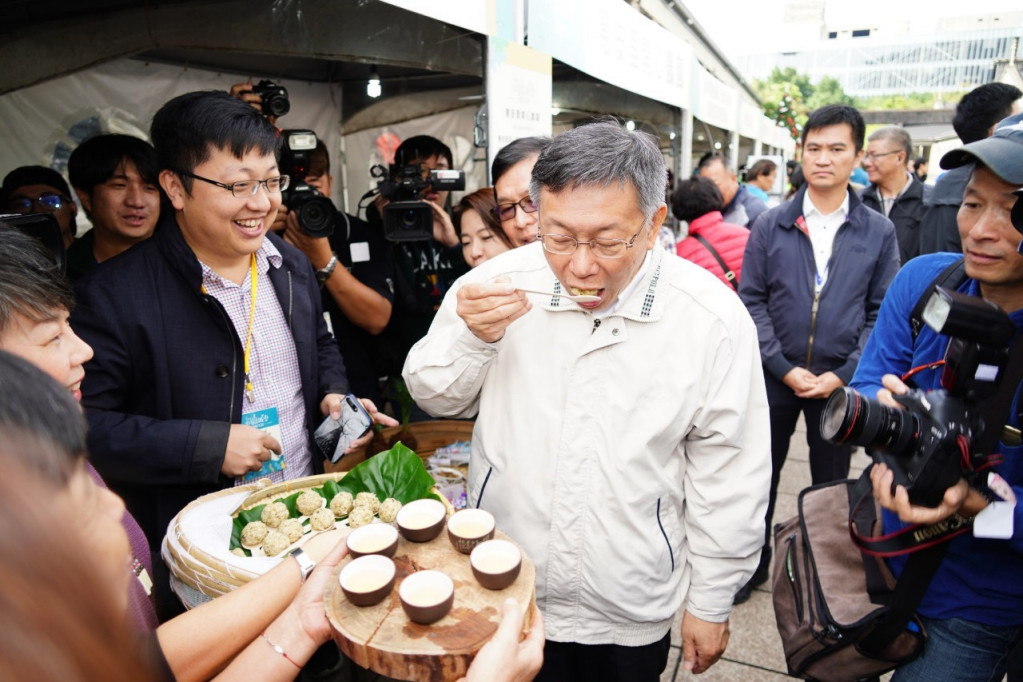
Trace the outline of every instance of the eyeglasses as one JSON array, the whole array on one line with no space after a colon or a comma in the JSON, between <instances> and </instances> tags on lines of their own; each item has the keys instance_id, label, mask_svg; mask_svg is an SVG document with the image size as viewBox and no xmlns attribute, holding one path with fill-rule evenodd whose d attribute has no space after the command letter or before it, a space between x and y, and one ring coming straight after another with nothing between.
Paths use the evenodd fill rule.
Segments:
<instances>
[{"instance_id":1,"label":"eyeglasses","mask_svg":"<svg viewBox=\"0 0 1023 682\"><path fill-rule=\"evenodd\" d=\"M569 255L574 253L580 245L588 245L595 256L602 259L617 259L623 257L628 249L633 247L638 236L642 232L642 228L628 240L613 238L602 238L585 241L581 241L566 235L537 233L537 239L541 241L543 249L550 253L558 255Z\"/></svg>"},{"instance_id":2,"label":"eyeglasses","mask_svg":"<svg viewBox=\"0 0 1023 682\"><path fill-rule=\"evenodd\" d=\"M904 150L894 150L890 151L881 153L868 153L864 155L863 160L866 161L872 161L875 159L886 156L899 153Z\"/></svg>"},{"instance_id":3,"label":"eyeglasses","mask_svg":"<svg viewBox=\"0 0 1023 682\"><path fill-rule=\"evenodd\" d=\"M498 204L493 210L494 215L500 220L509 220L515 217L517 208L521 208L526 213L532 213L536 212L538 207L534 204L531 198L528 196L521 199L517 202L509 202Z\"/></svg>"},{"instance_id":4,"label":"eyeglasses","mask_svg":"<svg viewBox=\"0 0 1023 682\"><path fill-rule=\"evenodd\" d=\"M45 193L35 198L25 197L12 197L8 203L9 210L21 213L30 213L35 208L45 212L54 212L60 209L65 205L66 199L62 195L53 193Z\"/></svg>"},{"instance_id":5,"label":"eyeglasses","mask_svg":"<svg viewBox=\"0 0 1023 682\"><path fill-rule=\"evenodd\" d=\"M282 175L262 180L248 180L227 184L186 172L181 171L179 175L202 181L228 190L236 197L248 197L256 195L261 184L266 189L267 193L278 193L287 189L290 183L290 176Z\"/></svg>"}]
</instances>

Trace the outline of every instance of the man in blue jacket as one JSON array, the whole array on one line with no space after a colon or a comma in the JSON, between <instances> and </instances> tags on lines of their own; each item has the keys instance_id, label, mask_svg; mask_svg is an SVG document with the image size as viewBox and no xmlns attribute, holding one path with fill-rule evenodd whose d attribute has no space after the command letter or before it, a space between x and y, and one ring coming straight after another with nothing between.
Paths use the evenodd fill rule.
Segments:
<instances>
[{"instance_id":1,"label":"man in blue jacket","mask_svg":"<svg viewBox=\"0 0 1023 682\"><path fill-rule=\"evenodd\" d=\"M767 580L770 558L769 538L779 477L799 415L805 418L813 484L845 478L849 472L850 446L829 443L820 436L820 412L832 390L848 384L873 325L887 286L899 268L898 249L892 222L864 205L849 187L850 174L863 157L864 123L859 111L847 106L829 105L812 112L802 134L803 169L806 182L793 199L762 214L753 226L745 252L739 294L756 323L770 407L773 474L766 520L767 536L758 571L736 596L736 603L748 600L751 588Z\"/></svg>"},{"instance_id":2,"label":"man in blue jacket","mask_svg":"<svg viewBox=\"0 0 1023 682\"><path fill-rule=\"evenodd\" d=\"M972 532L953 539L918 609L930 637L921 657L896 671L892 679L898 682L925 680L1000 680L1005 672L1007 654L1023 637L1023 507L1018 502L1004 518L1006 532L997 538L988 536L978 520ZM986 299L1008 312L1018 331L1023 329L1023 257L1020 253L1023 219L1013 224L1012 209L1020 201L1018 188L1023 184L1023 114L1009 118L991 136L947 153L941 160L942 169L965 167L970 173L958 219L967 279L957 288L960 292ZM914 339L909 320L917 302L937 276L960 255L938 252L916 258L898 274L885 296L875 328L851 383L853 388L892 407L900 407L891 397L908 389L899 378L910 370L942 359L949 339L924 325ZM992 514L987 498L962 480L947 491L942 504L935 509L911 505L903 487L891 494L892 473L880 464L871 471L875 495L888 510L884 517L885 533L909 523L932 523L957 513L968 518ZM989 486L1003 500L1023 498L1023 447L998 444L1004 461L993 468L1004 483ZM922 390L940 387L940 369L926 369L914 375L913 380ZM1020 428L1018 392L1006 421L1008 425ZM891 561L894 572L900 573L905 560Z\"/></svg>"},{"instance_id":3,"label":"man in blue jacket","mask_svg":"<svg viewBox=\"0 0 1023 682\"><path fill-rule=\"evenodd\" d=\"M323 459L310 445L310 433L329 412L337 417L348 386L342 358L323 320L318 283L308 258L269 232L289 179L277 167L278 132L265 118L244 103L222 92L193 92L172 99L153 116L152 137L160 165L160 182L175 210L162 218L156 236L103 263L77 284L73 326L96 353L86 369L82 400L90 426L88 444L95 467L123 498L157 552L168 523L184 505L201 495L238 483L250 474L284 480L322 471ZM364 400L369 411L377 417L375 406Z\"/></svg>"}]
</instances>

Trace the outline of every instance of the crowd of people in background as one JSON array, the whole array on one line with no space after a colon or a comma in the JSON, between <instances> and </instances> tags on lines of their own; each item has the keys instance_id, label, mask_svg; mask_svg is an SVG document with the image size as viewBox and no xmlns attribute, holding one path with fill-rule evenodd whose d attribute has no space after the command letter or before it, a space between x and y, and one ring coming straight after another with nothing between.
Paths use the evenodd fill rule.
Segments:
<instances>
[{"instance_id":1,"label":"crowd of people in background","mask_svg":"<svg viewBox=\"0 0 1023 682\"><path fill-rule=\"evenodd\" d=\"M28 585L72 613L53 631L17 593L0 597L0 621L67 648L62 657L28 656L20 645L0 644L0 678L41 680L108 670L107 679L292 679L299 668L325 675L344 667L323 614L323 584L344 553L336 535L325 534L303 548L318 567L309 575L290 559L250 585L184 614L158 550L169 520L200 495L264 476L279 482L323 471L309 434L325 416L339 416L343 395L356 394L379 426L393 426L405 385L417 401L413 418L476 418L468 502L492 510L537 564L539 614L523 639L521 611L507 608L499 631L469 672L469 680L588 679L656 680L664 668L674 612L686 608L681 631L687 668L698 673L714 664L727 644L729 615L770 576L772 523L780 476L798 418L804 417L814 485L848 477L852 447L828 442L820 433L821 410L834 389L852 385L889 402L907 387L893 377L940 358L945 337L907 333L911 304L938 272L965 255L966 280L957 289L995 302L1023 329L1023 229L1009 218L1023 184L1023 92L992 82L963 96L952 123L965 148L936 160L916 155L907 129L890 125L866 134L862 115L852 107L830 104L811 113L799 140L799 161L754 160L740 177L732 159L712 151L675 183L652 137L605 119L556 136L520 138L499 150L490 167L491 184L454 199L427 183L418 197L433 213L430 234L414 240L388 240L382 222L389 198L378 195L361 217L337 210L329 234L311 234L282 198L290 183L302 182L329 199L334 189L329 149L319 140L302 178L288 178L279 166L280 132L249 84L173 97L153 118L150 142L123 134L100 134L81 143L68 159L68 178L42 165L12 169L0 185L0 207L11 213L52 215L58 258L20 230L0 228L0 439L3 556L0 572L7 586ZM920 609L937 642L894 680L924 680L969 662L977 679L1021 679L1023 523L1017 507L1015 530L1006 541L960 538ZM452 149L434 136L415 135L397 146L390 171L453 169ZM872 476L889 527L936 517L892 493L890 473L879 466ZM1023 451L1006 446L999 474L1023 495ZM988 505L956 483L957 496L939 511L976 516ZM82 518L83 534L69 542L50 532L61 513ZM15 549L27 527L43 561L25 564ZM599 536L617 523L631 524L634 541ZM105 560L72 572L74 554L98 553ZM229 613L242 626L224 638L214 625ZM52 509L34 509L37 495L59 500ZM623 478L634 482L633 500L616 488ZM552 293L532 299L512 283ZM276 431L252 425L269 414ZM79 232L79 206L92 228ZM568 294L596 300L569 304Z\"/></svg>"}]
</instances>

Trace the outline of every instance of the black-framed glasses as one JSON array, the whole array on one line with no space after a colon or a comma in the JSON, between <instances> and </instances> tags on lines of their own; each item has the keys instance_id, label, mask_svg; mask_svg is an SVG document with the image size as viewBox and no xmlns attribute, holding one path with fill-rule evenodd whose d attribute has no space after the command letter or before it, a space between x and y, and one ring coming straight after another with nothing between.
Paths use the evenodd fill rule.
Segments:
<instances>
[{"instance_id":1,"label":"black-framed glasses","mask_svg":"<svg viewBox=\"0 0 1023 682\"><path fill-rule=\"evenodd\" d=\"M287 174L261 180L245 180L228 184L203 177L192 173L179 171L179 175L202 181L230 191L233 196L242 198L254 196L261 185L266 189L267 193L279 193L287 189L290 183L290 178Z\"/></svg>"},{"instance_id":2,"label":"black-framed glasses","mask_svg":"<svg viewBox=\"0 0 1023 682\"><path fill-rule=\"evenodd\" d=\"M494 214L500 221L509 220L515 217L517 208L521 208L526 213L533 213L537 211L537 207L528 195L517 202L507 202L498 204L493 210Z\"/></svg>"},{"instance_id":3,"label":"black-framed glasses","mask_svg":"<svg viewBox=\"0 0 1023 682\"><path fill-rule=\"evenodd\" d=\"M904 150L894 150L890 151L881 153L866 153L863 158L864 161L871 161L878 158L898 153Z\"/></svg>"},{"instance_id":4,"label":"black-framed glasses","mask_svg":"<svg viewBox=\"0 0 1023 682\"><path fill-rule=\"evenodd\" d=\"M8 202L8 209L20 213L27 213L34 212L34 208L46 212L54 212L62 208L68 200L63 195L50 192L46 192L35 198L27 197L12 197Z\"/></svg>"},{"instance_id":5,"label":"black-framed glasses","mask_svg":"<svg viewBox=\"0 0 1023 682\"><path fill-rule=\"evenodd\" d=\"M542 244L545 251L558 255L571 255L576 251L579 245L588 245L595 256L602 259L617 259L623 257L627 251L634 246L636 240L643 228L642 228L628 240L616 238L600 238L587 241L580 241L568 235L537 233L537 238Z\"/></svg>"}]
</instances>

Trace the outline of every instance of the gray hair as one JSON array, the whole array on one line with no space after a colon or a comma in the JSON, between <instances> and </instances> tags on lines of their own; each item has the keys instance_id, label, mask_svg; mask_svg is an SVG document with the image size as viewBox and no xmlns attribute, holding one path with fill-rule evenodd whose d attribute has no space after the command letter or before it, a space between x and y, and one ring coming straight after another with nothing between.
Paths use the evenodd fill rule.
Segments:
<instances>
[{"instance_id":1,"label":"gray hair","mask_svg":"<svg viewBox=\"0 0 1023 682\"><path fill-rule=\"evenodd\" d=\"M570 130L554 138L541 152L533 169L529 190L532 201L540 207L541 189L556 193L568 188L573 189L581 186L598 185L604 187L631 184L637 191L641 212L648 223L659 207L665 204L665 192L667 181L667 170L656 139L648 133L628 130L615 121L605 119Z\"/></svg>"},{"instance_id":2,"label":"gray hair","mask_svg":"<svg viewBox=\"0 0 1023 682\"><path fill-rule=\"evenodd\" d=\"M886 126L875 131L869 135L868 141L883 140L890 140L895 143L899 150L904 151L907 162L911 158L912 146L912 140L910 134L903 128L899 126Z\"/></svg>"},{"instance_id":3,"label":"gray hair","mask_svg":"<svg viewBox=\"0 0 1023 682\"><path fill-rule=\"evenodd\" d=\"M73 309L74 297L70 284L55 263L52 255L38 240L0 221L0 335L6 333L14 315L18 314L35 322L48 320L54 317L54 311Z\"/></svg>"}]
</instances>

